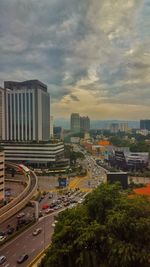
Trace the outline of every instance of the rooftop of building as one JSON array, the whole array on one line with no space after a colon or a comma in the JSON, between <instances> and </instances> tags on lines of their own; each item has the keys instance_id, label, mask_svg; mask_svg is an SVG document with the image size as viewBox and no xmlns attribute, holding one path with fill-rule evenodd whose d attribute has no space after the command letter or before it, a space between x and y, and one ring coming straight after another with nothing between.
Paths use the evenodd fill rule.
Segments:
<instances>
[{"instance_id":1,"label":"rooftop of building","mask_svg":"<svg viewBox=\"0 0 150 267\"><path fill-rule=\"evenodd\" d=\"M59 139L51 139L47 141L18 141L2 140L0 143L0 148L1 146L10 145L15 145L13 146L20 145L45 145L52 144L56 145L54 144L64 143Z\"/></svg>"},{"instance_id":2,"label":"rooftop of building","mask_svg":"<svg viewBox=\"0 0 150 267\"><path fill-rule=\"evenodd\" d=\"M14 81L4 81L4 88L7 89L5 88L13 90L20 89L20 87L21 87L27 86L29 88L27 89L39 88L46 92L47 92L47 85L38 80L34 79L36 80L27 80L22 82Z\"/></svg>"}]
</instances>

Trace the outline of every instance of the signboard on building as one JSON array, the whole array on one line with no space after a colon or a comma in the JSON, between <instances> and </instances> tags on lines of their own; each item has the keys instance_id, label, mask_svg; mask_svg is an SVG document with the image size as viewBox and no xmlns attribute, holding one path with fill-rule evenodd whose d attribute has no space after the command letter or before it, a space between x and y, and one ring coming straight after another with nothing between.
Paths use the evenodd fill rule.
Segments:
<instances>
[{"instance_id":1,"label":"signboard on building","mask_svg":"<svg viewBox=\"0 0 150 267\"><path fill-rule=\"evenodd\" d=\"M119 182L121 185L123 189L127 189L128 185L128 176L127 172L110 172L108 173L107 174L107 182L112 183Z\"/></svg>"},{"instance_id":2,"label":"signboard on building","mask_svg":"<svg viewBox=\"0 0 150 267\"><path fill-rule=\"evenodd\" d=\"M67 178L60 178L62 177L58 178L59 187L66 187L67 185Z\"/></svg>"}]
</instances>

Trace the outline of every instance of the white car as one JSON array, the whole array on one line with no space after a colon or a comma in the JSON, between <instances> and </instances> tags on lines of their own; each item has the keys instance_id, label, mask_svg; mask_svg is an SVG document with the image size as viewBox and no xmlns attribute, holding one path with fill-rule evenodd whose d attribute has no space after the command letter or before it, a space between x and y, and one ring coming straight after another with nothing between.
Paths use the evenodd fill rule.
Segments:
<instances>
[{"instance_id":1,"label":"white car","mask_svg":"<svg viewBox=\"0 0 150 267\"><path fill-rule=\"evenodd\" d=\"M52 222L52 227L55 227L57 222L59 221L55 220L53 224Z\"/></svg>"},{"instance_id":2,"label":"white car","mask_svg":"<svg viewBox=\"0 0 150 267\"><path fill-rule=\"evenodd\" d=\"M36 228L32 234L34 236L36 236L42 232L42 228L37 228L37 230Z\"/></svg>"},{"instance_id":3,"label":"white car","mask_svg":"<svg viewBox=\"0 0 150 267\"><path fill-rule=\"evenodd\" d=\"M6 257L2 255L1 257L0 255L0 264L2 264L6 261Z\"/></svg>"},{"instance_id":4,"label":"white car","mask_svg":"<svg viewBox=\"0 0 150 267\"><path fill-rule=\"evenodd\" d=\"M26 215L24 214L26 213L22 212L18 214L17 217L18 219L24 217Z\"/></svg>"},{"instance_id":5,"label":"white car","mask_svg":"<svg viewBox=\"0 0 150 267\"><path fill-rule=\"evenodd\" d=\"M6 238L6 236L1 235L0 238L0 242L4 241Z\"/></svg>"}]
</instances>

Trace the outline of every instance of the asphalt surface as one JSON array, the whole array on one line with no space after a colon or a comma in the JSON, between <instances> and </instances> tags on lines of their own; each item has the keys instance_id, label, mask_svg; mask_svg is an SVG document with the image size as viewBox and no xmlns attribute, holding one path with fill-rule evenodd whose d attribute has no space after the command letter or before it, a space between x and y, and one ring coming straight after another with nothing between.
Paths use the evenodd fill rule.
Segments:
<instances>
[{"instance_id":1,"label":"asphalt surface","mask_svg":"<svg viewBox=\"0 0 150 267\"><path fill-rule=\"evenodd\" d=\"M54 222L54 214L52 214L45 217L41 218L39 222L36 223L36 224L11 241L0 249L0 255L5 255L7 260L7 261L0 266L4 266L9 263L9 266L12 267L20 266L24 267L28 265L35 257L41 251L49 245L51 241L51 239L54 229L51 224ZM17 260L21 254L28 254L29 256L28 260L21 264L17 264ZM32 235L33 231L39 227L42 228L42 232L39 235L35 236ZM59 212L55 212L56 215Z\"/></svg>"},{"instance_id":2,"label":"asphalt surface","mask_svg":"<svg viewBox=\"0 0 150 267\"><path fill-rule=\"evenodd\" d=\"M8 263L10 267L22 266L24 267L28 265L42 250L50 244L52 235L54 230L52 224L54 221L54 215L60 212L60 210L54 212L54 213L41 218L39 220L37 223L14 239L0 248L0 255L6 255L7 261L0 266L5 267ZM87 156L82 164L89 169L90 174L85 177L80 177L71 178L69 188L74 189L78 187L85 189L89 192L100 183L104 181L106 177L105 171L100 167L96 163L91 156ZM51 191L51 189L54 189L57 184L57 177L39 177L38 184L39 188L44 191ZM57 198L57 193L53 193L53 198L49 200L49 193L44 198L39 204L39 210L42 210L42 213L45 214L45 210L42 209L43 204L49 204ZM7 229L7 225L15 226L17 222L16 215L11 218L3 225L5 229L0 225L1 231ZM18 257L23 254L28 254L29 256L28 260L21 264L17 264ZM33 216L34 208L27 207L23 210L27 215ZM35 229L41 227L43 232L36 236L31 235ZM82 194L84 193L79 194L78 199L80 204L82 200ZM33 182L32 187L35 186Z\"/></svg>"}]
</instances>

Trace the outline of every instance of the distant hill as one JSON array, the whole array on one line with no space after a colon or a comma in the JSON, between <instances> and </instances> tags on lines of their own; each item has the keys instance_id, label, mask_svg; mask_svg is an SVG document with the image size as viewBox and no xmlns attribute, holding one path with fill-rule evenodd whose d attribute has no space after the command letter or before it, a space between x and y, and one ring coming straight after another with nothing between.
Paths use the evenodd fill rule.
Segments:
<instances>
[{"instance_id":1,"label":"distant hill","mask_svg":"<svg viewBox=\"0 0 150 267\"><path fill-rule=\"evenodd\" d=\"M116 120L91 120L91 129L102 129L106 128L112 123L117 123L128 122L129 128L139 128L140 126L140 122L138 121L132 121ZM70 121L68 119L60 118L56 118L54 121L54 125L57 126L61 126L65 129L70 129Z\"/></svg>"}]
</instances>

